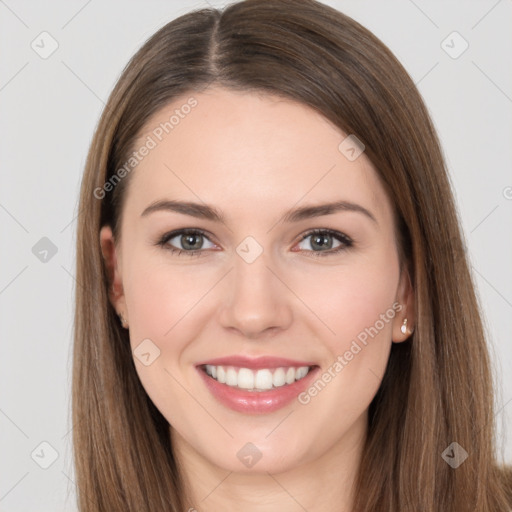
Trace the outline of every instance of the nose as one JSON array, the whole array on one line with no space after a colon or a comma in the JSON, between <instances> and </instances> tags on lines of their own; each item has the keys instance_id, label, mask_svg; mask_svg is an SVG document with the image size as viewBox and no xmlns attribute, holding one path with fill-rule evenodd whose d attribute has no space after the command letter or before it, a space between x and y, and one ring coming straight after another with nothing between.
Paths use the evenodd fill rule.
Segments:
<instances>
[{"instance_id":1,"label":"nose","mask_svg":"<svg viewBox=\"0 0 512 512\"><path fill-rule=\"evenodd\" d=\"M219 319L222 326L229 330L234 330L244 337L250 339L258 339L275 334L289 327L292 321L292 307L293 294L286 284L278 269L268 260L265 251L250 264L236 253L234 257L234 267L225 279L224 288L225 300L221 308Z\"/></svg>"}]
</instances>

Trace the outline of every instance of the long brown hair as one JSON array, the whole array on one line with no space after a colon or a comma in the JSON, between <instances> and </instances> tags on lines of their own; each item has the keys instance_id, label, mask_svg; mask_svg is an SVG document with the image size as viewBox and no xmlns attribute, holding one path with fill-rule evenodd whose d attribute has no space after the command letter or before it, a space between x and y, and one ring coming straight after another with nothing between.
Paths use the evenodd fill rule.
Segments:
<instances>
[{"instance_id":1,"label":"long brown hair","mask_svg":"<svg viewBox=\"0 0 512 512\"><path fill-rule=\"evenodd\" d=\"M134 141L149 117L176 97L197 92L213 84L242 91L276 94L311 106L347 134L354 134L365 144L365 154L376 167L395 210L401 262L408 267L415 292L415 332L407 342L392 345L389 362L379 390L370 405L368 434L356 482L354 511L363 512L420 511L431 512L503 512L512 505L512 472L499 462L495 449L493 382L483 323L467 260L462 234L439 142L428 113L412 80L388 48L366 29L346 15L313 0L247 0L222 9L200 9L177 18L156 32L128 63L109 98L91 143L81 187L77 235L77 274L72 403L73 435L78 501L81 512L143 512L187 510L183 481L171 448L168 423L148 397L137 376L126 330L122 329L108 295L109 282L99 241L100 227L110 225L118 242L124 194L134 171L123 178L110 190L105 187L134 150ZM455 469L441 456L454 441L468 453L468 458Z\"/></svg>"}]
</instances>

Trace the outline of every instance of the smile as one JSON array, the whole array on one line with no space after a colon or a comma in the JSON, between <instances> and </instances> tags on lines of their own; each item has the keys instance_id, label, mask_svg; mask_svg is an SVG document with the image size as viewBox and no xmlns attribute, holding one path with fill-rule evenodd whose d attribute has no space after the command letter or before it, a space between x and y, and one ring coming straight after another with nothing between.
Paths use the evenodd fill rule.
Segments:
<instances>
[{"instance_id":1,"label":"smile","mask_svg":"<svg viewBox=\"0 0 512 512\"><path fill-rule=\"evenodd\" d=\"M303 379L312 368L308 366L294 367L264 368L256 370L252 370L248 368L206 364L202 368L211 378L222 384L243 390L256 392L267 391L292 384L296 381Z\"/></svg>"},{"instance_id":2,"label":"smile","mask_svg":"<svg viewBox=\"0 0 512 512\"><path fill-rule=\"evenodd\" d=\"M318 365L304 366L284 366L284 360L280 360L283 366L271 367L262 366L252 369L242 366L211 364L202 364L195 367L207 389L218 402L228 408L243 414L265 414L274 412L294 402L297 398L313 381L321 370Z\"/></svg>"}]
</instances>

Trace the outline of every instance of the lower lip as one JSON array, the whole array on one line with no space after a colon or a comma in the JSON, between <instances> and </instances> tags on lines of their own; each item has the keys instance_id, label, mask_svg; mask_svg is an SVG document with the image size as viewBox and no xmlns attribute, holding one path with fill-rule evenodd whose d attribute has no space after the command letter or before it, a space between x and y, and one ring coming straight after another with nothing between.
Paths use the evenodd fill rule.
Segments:
<instances>
[{"instance_id":1,"label":"lower lip","mask_svg":"<svg viewBox=\"0 0 512 512\"><path fill-rule=\"evenodd\" d=\"M305 377L291 384L267 391L247 391L221 383L211 377L200 367L196 367L204 381L207 387L217 400L227 407L238 412L249 414L259 414L270 413L280 409L292 402L295 398L309 386L312 380L320 368L316 367L312 368Z\"/></svg>"}]
</instances>

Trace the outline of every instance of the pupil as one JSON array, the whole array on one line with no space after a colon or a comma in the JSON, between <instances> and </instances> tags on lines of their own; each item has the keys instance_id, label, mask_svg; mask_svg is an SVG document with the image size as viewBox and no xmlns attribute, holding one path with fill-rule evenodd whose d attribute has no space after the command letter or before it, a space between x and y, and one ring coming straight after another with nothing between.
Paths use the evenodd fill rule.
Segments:
<instances>
[{"instance_id":1,"label":"pupil","mask_svg":"<svg viewBox=\"0 0 512 512\"><path fill-rule=\"evenodd\" d=\"M200 242L195 244L192 242L189 244L190 241L196 239L196 243L197 241L201 235L195 234L187 234L182 237L185 241L185 243L183 243L183 247L187 248L189 245L188 249L195 249L199 247L194 247L194 245L199 246L200 246ZM191 244L192 247L190 247Z\"/></svg>"},{"instance_id":2,"label":"pupil","mask_svg":"<svg viewBox=\"0 0 512 512\"><path fill-rule=\"evenodd\" d=\"M321 248L331 248L332 244L332 240L331 239L329 244L329 241L330 235L315 235L312 242L312 246L314 249L315 244Z\"/></svg>"}]
</instances>

